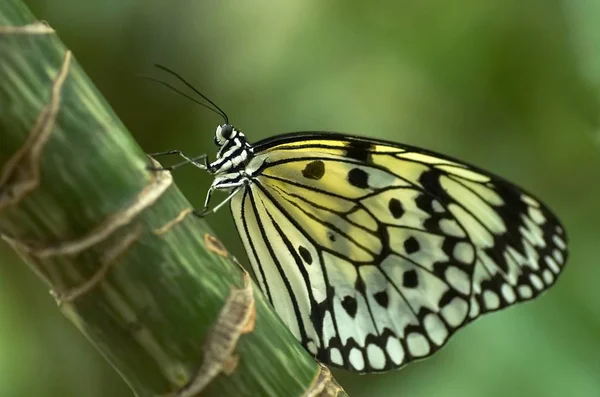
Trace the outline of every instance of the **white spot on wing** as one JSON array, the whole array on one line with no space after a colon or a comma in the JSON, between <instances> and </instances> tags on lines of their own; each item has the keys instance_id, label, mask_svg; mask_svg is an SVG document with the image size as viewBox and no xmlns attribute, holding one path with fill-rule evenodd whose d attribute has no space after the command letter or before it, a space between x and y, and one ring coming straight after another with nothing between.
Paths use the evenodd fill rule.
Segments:
<instances>
[{"instance_id":1,"label":"white spot on wing","mask_svg":"<svg viewBox=\"0 0 600 397\"><path fill-rule=\"evenodd\" d=\"M475 256L475 251L472 245L466 242L459 242L454 246L453 254L454 258L461 262L468 264L473 263Z\"/></svg>"},{"instance_id":2,"label":"white spot on wing","mask_svg":"<svg viewBox=\"0 0 600 397\"><path fill-rule=\"evenodd\" d=\"M427 315L424 320L424 327L429 337L437 346L441 346L445 341L448 337L448 331L438 315L432 313Z\"/></svg>"},{"instance_id":3,"label":"white spot on wing","mask_svg":"<svg viewBox=\"0 0 600 397\"><path fill-rule=\"evenodd\" d=\"M419 333L414 332L407 335L407 343L408 349L411 355L415 357L421 357L425 356L430 353L431 348L428 341L423 335Z\"/></svg>"},{"instance_id":4,"label":"white spot on wing","mask_svg":"<svg viewBox=\"0 0 600 397\"><path fill-rule=\"evenodd\" d=\"M403 362L405 357L405 353L404 349L398 339L394 337L389 337L386 344L386 350L391 358L391 359L396 366L398 366Z\"/></svg>"},{"instance_id":5,"label":"white spot on wing","mask_svg":"<svg viewBox=\"0 0 600 397\"><path fill-rule=\"evenodd\" d=\"M555 260L559 263L563 263L564 261L564 257L562 253L562 252L557 249L554 249L552 254L553 254Z\"/></svg>"},{"instance_id":6,"label":"white spot on wing","mask_svg":"<svg viewBox=\"0 0 600 397\"><path fill-rule=\"evenodd\" d=\"M442 205L438 200L432 200L432 201L431 205L433 210L438 213L442 213L446 211L444 207Z\"/></svg>"},{"instance_id":7,"label":"white spot on wing","mask_svg":"<svg viewBox=\"0 0 600 397\"><path fill-rule=\"evenodd\" d=\"M533 296L533 292L530 286L528 285L522 285L518 287L518 292L520 297L524 299L528 299L532 297Z\"/></svg>"},{"instance_id":8,"label":"white spot on wing","mask_svg":"<svg viewBox=\"0 0 600 397\"><path fill-rule=\"evenodd\" d=\"M539 208L529 207L529 215L532 220L536 223L541 225L541 224L545 224L546 220L543 214Z\"/></svg>"},{"instance_id":9,"label":"white spot on wing","mask_svg":"<svg viewBox=\"0 0 600 397\"><path fill-rule=\"evenodd\" d=\"M553 258L549 256L547 256L544 258L546 263L550 269L550 270L556 274L557 274L560 272L560 268Z\"/></svg>"},{"instance_id":10,"label":"white spot on wing","mask_svg":"<svg viewBox=\"0 0 600 397\"><path fill-rule=\"evenodd\" d=\"M563 235L564 233L564 231L561 226L557 225L555 229L557 234Z\"/></svg>"},{"instance_id":11,"label":"white spot on wing","mask_svg":"<svg viewBox=\"0 0 600 397\"><path fill-rule=\"evenodd\" d=\"M471 281L468 275L464 271L459 268L455 266L448 266L445 272L445 276L449 284L455 289L461 293L465 295L469 295L471 288Z\"/></svg>"},{"instance_id":12,"label":"white spot on wing","mask_svg":"<svg viewBox=\"0 0 600 397\"><path fill-rule=\"evenodd\" d=\"M467 302L463 298L455 297L451 302L442 308L441 313L442 316L451 327L457 327L461 325L465 319L468 313L469 306Z\"/></svg>"},{"instance_id":13,"label":"white spot on wing","mask_svg":"<svg viewBox=\"0 0 600 397\"><path fill-rule=\"evenodd\" d=\"M339 349L334 347L330 349L330 359L332 363L339 365L343 365L344 363L342 355Z\"/></svg>"},{"instance_id":14,"label":"white spot on wing","mask_svg":"<svg viewBox=\"0 0 600 397\"><path fill-rule=\"evenodd\" d=\"M500 300L498 296L495 292L490 290L486 290L485 292L484 290L483 298L486 308L490 310L494 310L498 308L500 305Z\"/></svg>"},{"instance_id":15,"label":"white spot on wing","mask_svg":"<svg viewBox=\"0 0 600 397\"><path fill-rule=\"evenodd\" d=\"M510 304L512 304L516 299L516 295L514 289L508 284L503 284L501 288L501 292L505 300Z\"/></svg>"},{"instance_id":16,"label":"white spot on wing","mask_svg":"<svg viewBox=\"0 0 600 397\"><path fill-rule=\"evenodd\" d=\"M386 362L385 354L382 349L378 346L374 344L369 344L367 347L367 355L369 364L372 368L377 369L384 369Z\"/></svg>"},{"instance_id":17,"label":"white spot on wing","mask_svg":"<svg viewBox=\"0 0 600 397\"><path fill-rule=\"evenodd\" d=\"M353 368L358 371L362 371L364 369L365 365L363 356L361 352L361 351L356 348L353 348L350 352L349 357L349 361Z\"/></svg>"},{"instance_id":18,"label":"white spot on wing","mask_svg":"<svg viewBox=\"0 0 600 397\"><path fill-rule=\"evenodd\" d=\"M531 206L535 207L539 207L540 205L536 200L525 194L522 194L521 198L523 202Z\"/></svg>"},{"instance_id":19,"label":"white spot on wing","mask_svg":"<svg viewBox=\"0 0 600 397\"><path fill-rule=\"evenodd\" d=\"M440 220L439 225L440 229L443 233L448 235L461 238L466 236L464 231L458 224L455 220L451 219L443 218L445 219Z\"/></svg>"},{"instance_id":20,"label":"white spot on wing","mask_svg":"<svg viewBox=\"0 0 600 397\"><path fill-rule=\"evenodd\" d=\"M470 308L469 312L469 316L470 318L474 318L478 316L480 313L480 308L479 304L475 298L474 296L471 300Z\"/></svg>"},{"instance_id":21,"label":"white spot on wing","mask_svg":"<svg viewBox=\"0 0 600 397\"><path fill-rule=\"evenodd\" d=\"M543 289L544 287L544 285L542 281L538 275L536 274L531 274L530 277L530 281L534 287L534 288L538 290L538 291Z\"/></svg>"},{"instance_id":22,"label":"white spot on wing","mask_svg":"<svg viewBox=\"0 0 600 397\"><path fill-rule=\"evenodd\" d=\"M558 235L554 235L553 237L553 241L559 249L564 250L565 250L566 246L566 242Z\"/></svg>"},{"instance_id":23,"label":"white spot on wing","mask_svg":"<svg viewBox=\"0 0 600 397\"><path fill-rule=\"evenodd\" d=\"M551 285L552 284L554 280L554 276L552 272L550 270L546 269L545 269L542 275L544 281L547 285Z\"/></svg>"}]
</instances>

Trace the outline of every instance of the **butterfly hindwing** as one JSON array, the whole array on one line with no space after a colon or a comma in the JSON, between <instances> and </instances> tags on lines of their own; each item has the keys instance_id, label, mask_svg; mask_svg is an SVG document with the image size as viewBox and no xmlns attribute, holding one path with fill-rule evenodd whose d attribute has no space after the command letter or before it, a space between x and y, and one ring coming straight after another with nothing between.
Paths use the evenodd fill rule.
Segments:
<instances>
[{"instance_id":1,"label":"butterfly hindwing","mask_svg":"<svg viewBox=\"0 0 600 397\"><path fill-rule=\"evenodd\" d=\"M260 285L280 316L303 345L322 362L360 372L382 372L430 355L443 346L457 329L484 313L535 297L554 282L566 258L566 237L558 221L543 204L507 181L455 160L419 149L385 142L332 134L306 133L275 138L256 145L256 155L245 168L252 176L252 183L232 199L231 207L237 227Z\"/></svg>"}]
</instances>

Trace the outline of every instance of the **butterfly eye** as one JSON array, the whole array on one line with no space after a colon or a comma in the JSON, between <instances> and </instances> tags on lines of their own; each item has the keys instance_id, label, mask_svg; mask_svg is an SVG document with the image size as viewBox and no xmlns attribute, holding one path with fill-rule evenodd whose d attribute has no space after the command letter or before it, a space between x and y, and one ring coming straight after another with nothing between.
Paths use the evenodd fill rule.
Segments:
<instances>
[{"instance_id":1,"label":"butterfly eye","mask_svg":"<svg viewBox=\"0 0 600 397\"><path fill-rule=\"evenodd\" d=\"M222 126L221 131L221 135L224 140L231 138L233 132L233 128L231 125L227 124L226 124Z\"/></svg>"}]
</instances>

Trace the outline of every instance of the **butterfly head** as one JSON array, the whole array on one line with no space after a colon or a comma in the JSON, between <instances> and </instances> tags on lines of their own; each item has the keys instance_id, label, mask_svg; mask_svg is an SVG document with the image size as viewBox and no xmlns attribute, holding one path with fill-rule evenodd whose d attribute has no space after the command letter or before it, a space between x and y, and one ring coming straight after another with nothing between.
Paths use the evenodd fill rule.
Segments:
<instances>
[{"instance_id":1,"label":"butterfly head","mask_svg":"<svg viewBox=\"0 0 600 397\"><path fill-rule=\"evenodd\" d=\"M209 165L209 171L215 174L219 174L242 168L251 158L253 154L253 148L248 142L244 134L228 123L218 125L215 132L214 141L220 148L217 154L217 159Z\"/></svg>"},{"instance_id":2,"label":"butterfly head","mask_svg":"<svg viewBox=\"0 0 600 397\"><path fill-rule=\"evenodd\" d=\"M234 126L230 124L224 124L217 126L215 133L214 141L217 146L224 146L228 141L237 138L240 134L243 136L240 131L236 130Z\"/></svg>"}]
</instances>

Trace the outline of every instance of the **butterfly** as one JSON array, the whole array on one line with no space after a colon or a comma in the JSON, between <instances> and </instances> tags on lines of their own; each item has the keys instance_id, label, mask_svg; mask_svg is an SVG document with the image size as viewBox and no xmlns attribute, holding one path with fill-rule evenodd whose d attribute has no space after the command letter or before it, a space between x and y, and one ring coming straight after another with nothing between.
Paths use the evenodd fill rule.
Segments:
<instances>
[{"instance_id":1,"label":"butterfly","mask_svg":"<svg viewBox=\"0 0 600 397\"><path fill-rule=\"evenodd\" d=\"M216 128L214 140L219 149L215 161L209 162L206 154L192 159L178 150L154 154L180 154L185 160L215 176L200 216L205 216L228 203L259 286L279 316L302 345L322 363L360 373L377 373L399 368L415 360L430 356L444 346L456 331L481 316L536 297L553 285L563 269L567 258L567 238L563 226L548 207L532 195L504 179L474 166L434 152L394 142L326 132L303 132L281 135L251 144L243 133L230 124L226 115L211 101L226 121ZM227 198L209 210L213 191L229 191Z\"/></svg>"}]
</instances>

